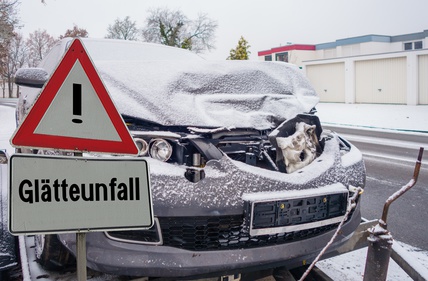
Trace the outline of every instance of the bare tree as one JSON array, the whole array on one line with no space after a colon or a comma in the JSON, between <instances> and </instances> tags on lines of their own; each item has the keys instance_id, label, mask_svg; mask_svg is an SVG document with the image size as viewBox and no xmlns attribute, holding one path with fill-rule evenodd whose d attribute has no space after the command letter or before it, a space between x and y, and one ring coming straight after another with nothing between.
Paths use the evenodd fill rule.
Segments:
<instances>
[{"instance_id":1,"label":"bare tree","mask_svg":"<svg viewBox=\"0 0 428 281\"><path fill-rule=\"evenodd\" d=\"M160 43L165 45L174 46L191 50L197 53L201 52L205 50L210 50L214 48L214 37L217 26L217 22L211 19L205 14L199 14L196 20L189 20L180 10L170 10L167 8L156 8L148 11L149 15L146 20L146 25L142 32L143 37L146 41L151 42Z\"/></svg>"},{"instance_id":2,"label":"bare tree","mask_svg":"<svg viewBox=\"0 0 428 281\"><path fill-rule=\"evenodd\" d=\"M17 70L23 66L25 62L26 58L26 48L24 40L21 34L15 34L10 43L8 49L8 53L4 62L3 68L4 70L2 74L4 83L8 85L8 97L13 97L14 85L13 81L13 77ZM5 96L5 93L2 94Z\"/></svg>"},{"instance_id":3,"label":"bare tree","mask_svg":"<svg viewBox=\"0 0 428 281\"><path fill-rule=\"evenodd\" d=\"M29 37L26 42L26 45L28 49L28 65L31 67L36 67L39 63L53 46L57 41L52 36L48 34L46 30L41 30L39 29L29 34Z\"/></svg>"},{"instance_id":4,"label":"bare tree","mask_svg":"<svg viewBox=\"0 0 428 281\"><path fill-rule=\"evenodd\" d=\"M182 30L184 26L189 24L189 20L187 18L180 10L172 11L168 9L164 8L158 8L149 10L149 15L146 20L146 27L142 31L143 36L145 40L149 42L160 43L165 45L174 46L180 46L181 42L181 36Z\"/></svg>"},{"instance_id":5,"label":"bare tree","mask_svg":"<svg viewBox=\"0 0 428 281\"><path fill-rule=\"evenodd\" d=\"M3 96L5 96L5 85L7 81L5 78L7 76L8 68L7 70L8 63L9 47L15 35L15 30L18 26L19 22L17 15L17 10L18 0L0 0L0 82L3 92Z\"/></svg>"},{"instance_id":6,"label":"bare tree","mask_svg":"<svg viewBox=\"0 0 428 281\"><path fill-rule=\"evenodd\" d=\"M0 44L3 48L3 56L5 53L5 47L9 41L14 35L14 30L18 25L19 21L17 15L17 10L18 0L0 0Z\"/></svg>"},{"instance_id":7,"label":"bare tree","mask_svg":"<svg viewBox=\"0 0 428 281\"><path fill-rule=\"evenodd\" d=\"M138 28L136 27L136 23L135 21L131 21L129 16L127 16L124 20L120 20L119 18L116 19L114 24L113 25L109 25L107 29L108 34L104 38L115 39L134 40L138 40L137 39L139 32Z\"/></svg>"},{"instance_id":8,"label":"bare tree","mask_svg":"<svg viewBox=\"0 0 428 281\"><path fill-rule=\"evenodd\" d=\"M88 33L86 29L82 28L80 28L75 24L74 23L73 29L67 29L67 30L64 35L62 35L61 34L60 39L62 39L66 37L81 37L83 38L88 37Z\"/></svg>"},{"instance_id":9,"label":"bare tree","mask_svg":"<svg viewBox=\"0 0 428 281\"><path fill-rule=\"evenodd\" d=\"M191 47L189 49L197 53L201 52L206 49L211 50L215 48L214 44L215 38L215 32L217 28L217 22L212 20L208 18L207 14L199 14L196 20L192 21L190 27L187 31L187 35L185 38L185 43L186 41L190 42Z\"/></svg>"}]
</instances>

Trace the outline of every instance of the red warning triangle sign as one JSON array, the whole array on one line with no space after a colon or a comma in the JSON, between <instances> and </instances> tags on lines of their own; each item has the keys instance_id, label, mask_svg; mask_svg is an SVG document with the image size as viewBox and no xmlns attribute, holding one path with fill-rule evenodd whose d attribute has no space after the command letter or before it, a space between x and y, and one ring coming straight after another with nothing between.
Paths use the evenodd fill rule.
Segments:
<instances>
[{"instance_id":1,"label":"red warning triangle sign","mask_svg":"<svg viewBox=\"0 0 428 281\"><path fill-rule=\"evenodd\" d=\"M42 148L86 152L98 152L118 154L138 154L138 149L131 136L121 116L118 112L84 47L81 40L75 38L54 72L42 90L25 119L17 129L11 139L11 144L16 147Z\"/></svg>"}]
</instances>

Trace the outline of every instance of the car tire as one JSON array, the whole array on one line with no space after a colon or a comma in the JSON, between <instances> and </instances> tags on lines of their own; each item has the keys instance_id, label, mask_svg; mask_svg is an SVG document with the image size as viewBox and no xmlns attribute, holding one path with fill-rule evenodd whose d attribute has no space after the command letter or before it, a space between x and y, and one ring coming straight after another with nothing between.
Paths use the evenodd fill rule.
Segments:
<instances>
[{"instance_id":1,"label":"car tire","mask_svg":"<svg viewBox=\"0 0 428 281\"><path fill-rule=\"evenodd\" d=\"M68 267L75 265L75 258L68 250L59 240L57 235L52 234L50 235L34 235L35 243L35 251L36 261L44 268L48 270L53 270L57 271L62 270Z\"/></svg>"}]
</instances>

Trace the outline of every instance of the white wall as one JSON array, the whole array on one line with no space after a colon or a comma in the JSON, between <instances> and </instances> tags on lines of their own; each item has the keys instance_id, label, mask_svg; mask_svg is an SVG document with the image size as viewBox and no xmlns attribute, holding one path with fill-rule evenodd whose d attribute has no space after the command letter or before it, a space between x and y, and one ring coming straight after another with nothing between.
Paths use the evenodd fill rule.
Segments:
<instances>
[{"instance_id":1,"label":"white wall","mask_svg":"<svg viewBox=\"0 0 428 281\"><path fill-rule=\"evenodd\" d=\"M344 83L344 89L345 103L370 102L367 98L370 94L374 95L378 89L383 89L379 92L386 91L381 99L376 100L373 102L386 103L401 103L409 105L425 104L428 100L428 82L426 82L428 75L428 49L423 50L403 51L383 54L327 59L303 61L303 69L308 76L309 80L318 83L316 79L309 76L314 74L307 71L309 67L319 65L327 65L322 70L335 72L335 69L329 69L328 65L334 65L336 63L344 63L344 76L334 75L336 76L324 79L330 79L324 83ZM357 64L362 65L367 69L373 69L378 76L375 80L370 75L365 77L357 74ZM370 84L371 89L360 88L365 84ZM343 102L340 98L335 102ZM341 78L343 81L336 80ZM364 72L364 69L359 70Z\"/></svg>"},{"instance_id":2,"label":"white wall","mask_svg":"<svg viewBox=\"0 0 428 281\"><path fill-rule=\"evenodd\" d=\"M428 55L421 55L419 56L418 57L418 88L419 94L418 103L421 104L428 105L428 78L427 80L428 74Z\"/></svg>"},{"instance_id":3,"label":"white wall","mask_svg":"<svg viewBox=\"0 0 428 281\"><path fill-rule=\"evenodd\" d=\"M289 63L290 63L294 64L300 67L303 65L303 61L312 60L316 58L315 55L314 51L294 50L290 51L289 52Z\"/></svg>"},{"instance_id":4,"label":"white wall","mask_svg":"<svg viewBox=\"0 0 428 281\"><path fill-rule=\"evenodd\" d=\"M308 65L306 68L306 74L310 81L312 85L318 94L321 102L345 102L345 64L342 62L338 63L334 63L314 65Z\"/></svg>"},{"instance_id":5,"label":"white wall","mask_svg":"<svg viewBox=\"0 0 428 281\"><path fill-rule=\"evenodd\" d=\"M406 104L407 100L407 80L406 57L397 57L395 58L384 58L361 60L355 62L355 101L358 103L373 103Z\"/></svg>"}]
</instances>

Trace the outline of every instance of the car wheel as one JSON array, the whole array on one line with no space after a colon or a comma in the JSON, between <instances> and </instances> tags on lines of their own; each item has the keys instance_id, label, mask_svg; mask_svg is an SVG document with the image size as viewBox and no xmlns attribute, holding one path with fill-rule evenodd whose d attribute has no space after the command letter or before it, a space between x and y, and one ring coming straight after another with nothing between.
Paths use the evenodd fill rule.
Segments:
<instances>
[{"instance_id":1,"label":"car wheel","mask_svg":"<svg viewBox=\"0 0 428 281\"><path fill-rule=\"evenodd\" d=\"M57 235L35 235L35 251L36 261L43 267L48 270L61 270L67 267L71 266L75 264L75 259L62 243L59 240Z\"/></svg>"}]
</instances>

